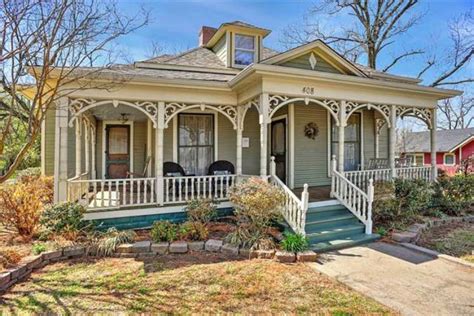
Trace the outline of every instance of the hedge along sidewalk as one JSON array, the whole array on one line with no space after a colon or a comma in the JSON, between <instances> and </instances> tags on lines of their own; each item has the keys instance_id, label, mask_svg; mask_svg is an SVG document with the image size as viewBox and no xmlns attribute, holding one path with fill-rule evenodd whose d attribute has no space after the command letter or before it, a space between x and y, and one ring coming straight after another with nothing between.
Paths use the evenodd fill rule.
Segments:
<instances>
[{"instance_id":1,"label":"hedge along sidewalk","mask_svg":"<svg viewBox=\"0 0 474 316\"><path fill-rule=\"evenodd\" d=\"M240 255L252 259L256 258L261 259L275 259L283 263L289 263L298 261L303 262L316 261L317 255L312 251L307 251L296 254L282 251L268 250L252 250L223 243L223 240L210 239L206 241L199 241L187 242L185 241L153 243L150 241L141 241L130 244L123 244L118 246L111 257L144 259L166 254L185 254L191 251L198 251L219 252L235 256ZM36 256L24 257L19 266L0 273L0 294L2 294L12 286L17 283L27 279L34 270L42 268L49 264L70 259L88 256L97 256L97 251L96 247L82 246L75 246L71 247L66 247L58 250L46 252Z\"/></svg>"},{"instance_id":2,"label":"hedge along sidewalk","mask_svg":"<svg viewBox=\"0 0 474 316\"><path fill-rule=\"evenodd\" d=\"M464 222L470 223L474 223L474 215L468 215L470 216L458 217L451 217L440 219L429 220L422 224L418 223L409 226L406 231L392 233L391 238L402 246L422 253L432 257L441 259L460 264L474 269L474 264L461 259L432 250L415 244L419 239L422 233L431 228L440 226L444 224Z\"/></svg>"}]
</instances>

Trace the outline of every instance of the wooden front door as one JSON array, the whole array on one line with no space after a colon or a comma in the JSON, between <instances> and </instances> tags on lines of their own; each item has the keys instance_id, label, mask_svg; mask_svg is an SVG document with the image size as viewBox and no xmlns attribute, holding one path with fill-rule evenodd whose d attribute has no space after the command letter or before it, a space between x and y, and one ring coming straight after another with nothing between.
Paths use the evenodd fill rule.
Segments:
<instances>
[{"instance_id":1,"label":"wooden front door","mask_svg":"<svg viewBox=\"0 0 474 316\"><path fill-rule=\"evenodd\" d=\"M282 181L286 183L286 154L287 148L286 141L287 143L286 130L286 119L282 119L271 122L271 155L275 157L276 169L276 174Z\"/></svg>"},{"instance_id":2,"label":"wooden front door","mask_svg":"<svg viewBox=\"0 0 474 316\"><path fill-rule=\"evenodd\" d=\"M106 128L106 178L113 179L122 178L126 178L130 165L130 126L126 125L108 125Z\"/></svg>"}]
</instances>

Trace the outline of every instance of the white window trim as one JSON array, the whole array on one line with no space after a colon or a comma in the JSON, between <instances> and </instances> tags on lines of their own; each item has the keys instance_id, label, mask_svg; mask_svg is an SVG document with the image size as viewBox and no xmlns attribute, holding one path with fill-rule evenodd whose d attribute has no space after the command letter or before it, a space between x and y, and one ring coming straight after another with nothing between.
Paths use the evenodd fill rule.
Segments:
<instances>
[{"instance_id":1,"label":"white window trim","mask_svg":"<svg viewBox=\"0 0 474 316\"><path fill-rule=\"evenodd\" d=\"M173 130L173 162L178 163L178 115L181 114L212 114L214 117L213 122L214 120L214 161L219 160L218 153L218 121L219 113L215 111L209 110L203 110L205 111L197 110L190 110L188 111L184 111L180 113L172 118Z\"/></svg>"},{"instance_id":2,"label":"white window trim","mask_svg":"<svg viewBox=\"0 0 474 316\"><path fill-rule=\"evenodd\" d=\"M102 128L102 165L102 179L106 179L106 129L107 125L130 125L130 142L129 146L130 154L130 165L129 172L131 173L130 177L133 178L134 157L133 153L134 143L134 123L135 122L131 121L124 123L122 121L114 120L104 120Z\"/></svg>"},{"instance_id":3,"label":"white window trim","mask_svg":"<svg viewBox=\"0 0 474 316\"><path fill-rule=\"evenodd\" d=\"M250 34L240 33L232 33L231 36L232 41L231 50L231 63L233 68L244 68L250 65L246 65L236 64L235 61L235 52L236 50L240 50L250 52L254 52L254 59L252 63L251 64L256 63L258 59L258 50L259 52L258 43L258 37L254 35ZM236 35L253 37L254 39L254 49L252 50L250 49L236 48L235 42L236 44L235 37Z\"/></svg>"},{"instance_id":4,"label":"white window trim","mask_svg":"<svg viewBox=\"0 0 474 316\"><path fill-rule=\"evenodd\" d=\"M332 159L331 155L332 133L332 122L330 113L327 111L327 145L328 167L328 177L331 178L331 159ZM364 115L363 110L359 110L354 112L359 114L360 116L360 169L364 169L363 168L365 164L364 159L365 161L364 148ZM335 153L337 159L337 152L336 154Z\"/></svg>"},{"instance_id":5,"label":"white window trim","mask_svg":"<svg viewBox=\"0 0 474 316\"><path fill-rule=\"evenodd\" d=\"M446 166L455 166L456 164L456 155L453 153L444 153L443 158L443 164ZM451 164L447 164L446 161L446 157L448 156L452 156L453 158L453 163Z\"/></svg>"},{"instance_id":6,"label":"white window trim","mask_svg":"<svg viewBox=\"0 0 474 316\"><path fill-rule=\"evenodd\" d=\"M424 153L410 153L405 155L407 156L405 157L413 157L414 159L412 163L412 166L418 166L417 163L417 158L420 157L422 158L422 165L420 166L424 166L425 165L424 161L425 161Z\"/></svg>"}]
</instances>

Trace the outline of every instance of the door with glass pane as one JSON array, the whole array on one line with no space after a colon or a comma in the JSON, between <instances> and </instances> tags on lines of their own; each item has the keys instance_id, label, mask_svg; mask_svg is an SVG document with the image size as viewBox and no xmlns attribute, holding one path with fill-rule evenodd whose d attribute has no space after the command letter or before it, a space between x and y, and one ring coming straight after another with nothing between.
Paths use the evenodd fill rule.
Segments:
<instances>
[{"instance_id":1,"label":"door with glass pane","mask_svg":"<svg viewBox=\"0 0 474 316\"><path fill-rule=\"evenodd\" d=\"M178 119L178 162L184 169L187 174L206 175L209 165L214 161L214 115L210 114L179 114Z\"/></svg>"},{"instance_id":2,"label":"door with glass pane","mask_svg":"<svg viewBox=\"0 0 474 316\"><path fill-rule=\"evenodd\" d=\"M281 180L286 183L286 119L280 119L282 120L273 121L271 125L271 156L275 157L276 170L276 174L279 178Z\"/></svg>"},{"instance_id":3,"label":"door with glass pane","mask_svg":"<svg viewBox=\"0 0 474 316\"><path fill-rule=\"evenodd\" d=\"M106 130L106 152L105 150L106 158L106 178L113 179L126 178L130 163L130 126L126 125L107 125Z\"/></svg>"},{"instance_id":4,"label":"door with glass pane","mask_svg":"<svg viewBox=\"0 0 474 316\"><path fill-rule=\"evenodd\" d=\"M353 113L349 118L344 133L345 138L344 145L344 171L358 170L361 162L361 117L360 113ZM334 122L332 122L331 145L332 154L337 156L338 148L338 128Z\"/></svg>"}]
</instances>

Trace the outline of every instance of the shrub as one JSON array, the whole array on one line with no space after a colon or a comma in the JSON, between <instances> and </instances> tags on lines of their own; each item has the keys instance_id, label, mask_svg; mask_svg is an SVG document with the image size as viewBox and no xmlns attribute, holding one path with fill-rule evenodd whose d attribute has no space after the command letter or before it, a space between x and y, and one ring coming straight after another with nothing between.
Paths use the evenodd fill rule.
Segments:
<instances>
[{"instance_id":1,"label":"shrub","mask_svg":"<svg viewBox=\"0 0 474 316\"><path fill-rule=\"evenodd\" d=\"M198 221L187 221L179 226L178 232L178 236L180 240L181 239L193 241L199 241L206 240L208 237L209 233L207 228L206 225Z\"/></svg>"},{"instance_id":2,"label":"shrub","mask_svg":"<svg viewBox=\"0 0 474 316\"><path fill-rule=\"evenodd\" d=\"M41 216L40 222L44 227L46 234L60 234L66 237L66 239L74 239L82 230L89 225L83 219L86 210L82 205L75 203L67 202L65 203L57 204L45 209Z\"/></svg>"},{"instance_id":3,"label":"shrub","mask_svg":"<svg viewBox=\"0 0 474 316\"><path fill-rule=\"evenodd\" d=\"M189 221L195 221L203 223L208 223L218 215L216 211L217 207L215 203L212 199L197 199L189 201L187 205L185 210L186 210Z\"/></svg>"},{"instance_id":4,"label":"shrub","mask_svg":"<svg viewBox=\"0 0 474 316\"><path fill-rule=\"evenodd\" d=\"M435 202L443 212L449 215L458 216L467 211L472 211L472 206L474 202L474 175L457 175L453 177L445 177L439 178L436 188Z\"/></svg>"},{"instance_id":5,"label":"shrub","mask_svg":"<svg viewBox=\"0 0 474 316\"><path fill-rule=\"evenodd\" d=\"M6 268L15 265L21 261L22 257L18 252L12 249L8 249L0 251L0 266L2 266Z\"/></svg>"},{"instance_id":6,"label":"shrub","mask_svg":"<svg viewBox=\"0 0 474 316\"><path fill-rule=\"evenodd\" d=\"M177 240L178 234L178 225L175 224L168 221L157 221L153 223L151 231L150 230L151 238L156 242L162 242L166 241L171 242Z\"/></svg>"},{"instance_id":7,"label":"shrub","mask_svg":"<svg viewBox=\"0 0 474 316\"><path fill-rule=\"evenodd\" d=\"M99 240L97 243L97 254L100 256L108 256L115 252L116 248L121 244L133 242L136 235L134 231L129 230L119 231L115 228L109 228L106 232L101 235Z\"/></svg>"},{"instance_id":8,"label":"shrub","mask_svg":"<svg viewBox=\"0 0 474 316\"><path fill-rule=\"evenodd\" d=\"M283 250L290 252L300 252L308 249L309 247L309 243L307 237L301 234L287 233L285 235L284 233L284 238L281 242L280 244Z\"/></svg>"},{"instance_id":9,"label":"shrub","mask_svg":"<svg viewBox=\"0 0 474 316\"><path fill-rule=\"evenodd\" d=\"M46 251L46 246L43 244L39 243L35 243L34 245L33 243L32 250L33 254L37 255L41 254L41 253Z\"/></svg>"},{"instance_id":10,"label":"shrub","mask_svg":"<svg viewBox=\"0 0 474 316\"><path fill-rule=\"evenodd\" d=\"M395 179L395 196L400 204L400 211L406 212L406 211L410 212L414 214L423 212L425 210L430 206L430 202L434 192L432 188L430 183L424 180L418 179L411 180Z\"/></svg>"},{"instance_id":11,"label":"shrub","mask_svg":"<svg viewBox=\"0 0 474 316\"><path fill-rule=\"evenodd\" d=\"M38 228L41 214L44 207L52 202L53 190L52 179L45 177L29 177L23 177L14 184L8 185L0 189L0 223L7 227L16 229L20 236L27 239L31 238Z\"/></svg>"},{"instance_id":12,"label":"shrub","mask_svg":"<svg viewBox=\"0 0 474 316\"><path fill-rule=\"evenodd\" d=\"M230 201L234 203L237 220L238 228L228 235L227 241L233 244L239 244L245 247L249 247L262 249L263 245L260 241L269 238L267 231L272 224L280 218L281 214L280 209L284 200L284 195L279 189L260 178L254 177L236 185L230 192Z\"/></svg>"}]
</instances>

